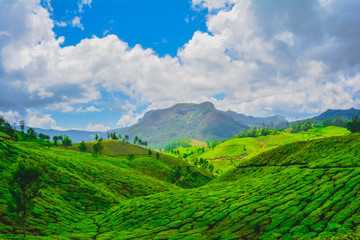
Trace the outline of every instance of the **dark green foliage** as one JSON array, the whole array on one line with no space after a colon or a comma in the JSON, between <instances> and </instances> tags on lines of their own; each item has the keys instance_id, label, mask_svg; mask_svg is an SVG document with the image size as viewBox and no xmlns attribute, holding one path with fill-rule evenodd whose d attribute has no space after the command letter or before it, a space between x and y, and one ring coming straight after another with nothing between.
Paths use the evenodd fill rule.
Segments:
<instances>
[{"instance_id":1,"label":"dark green foliage","mask_svg":"<svg viewBox=\"0 0 360 240\"><path fill-rule=\"evenodd\" d=\"M346 125L347 129L353 133L358 132L360 132L360 120L357 114L356 116L352 117L352 121L348 122Z\"/></svg>"},{"instance_id":2,"label":"dark green foliage","mask_svg":"<svg viewBox=\"0 0 360 240\"><path fill-rule=\"evenodd\" d=\"M156 159L159 159L160 157L160 155L157 151L156 153Z\"/></svg>"},{"instance_id":3,"label":"dark green foliage","mask_svg":"<svg viewBox=\"0 0 360 240\"><path fill-rule=\"evenodd\" d=\"M25 238L25 225L29 212L34 206L33 199L39 196L39 191L42 187L41 180L41 173L39 169L31 165L28 160L26 161L20 158L19 158L17 162L13 167L8 180L9 188L11 199L9 200L8 209L10 212L14 212L21 215L21 217L23 232Z\"/></svg>"},{"instance_id":4,"label":"dark green foliage","mask_svg":"<svg viewBox=\"0 0 360 240\"><path fill-rule=\"evenodd\" d=\"M63 137L62 144L66 147L68 147L72 145L72 141L68 136L64 136L66 137Z\"/></svg>"},{"instance_id":5,"label":"dark green foliage","mask_svg":"<svg viewBox=\"0 0 360 240\"><path fill-rule=\"evenodd\" d=\"M37 138L37 134L33 128L29 128L28 130L27 128L27 139L31 140L35 140L33 139Z\"/></svg>"},{"instance_id":6,"label":"dark green foliage","mask_svg":"<svg viewBox=\"0 0 360 240\"><path fill-rule=\"evenodd\" d=\"M135 159L135 155L132 153L130 154L128 154L127 159L130 161Z\"/></svg>"},{"instance_id":7,"label":"dark green foliage","mask_svg":"<svg viewBox=\"0 0 360 240\"><path fill-rule=\"evenodd\" d=\"M103 148L102 143L102 138L100 138L97 142L97 143L93 145L92 152L93 156L97 156L95 155L99 154L101 155L101 152Z\"/></svg>"},{"instance_id":8,"label":"dark green foliage","mask_svg":"<svg viewBox=\"0 0 360 240\"><path fill-rule=\"evenodd\" d=\"M58 143L59 137L58 136L53 136L54 146L57 146L57 141Z\"/></svg>"},{"instance_id":9,"label":"dark green foliage","mask_svg":"<svg viewBox=\"0 0 360 240\"><path fill-rule=\"evenodd\" d=\"M45 140L49 140L50 138L50 136L40 133L38 134L40 135L38 135L40 139Z\"/></svg>"},{"instance_id":10,"label":"dark green foliage","mask_svg":"<svg viewBox=\"0 0 360 240\"><path fill-rule=\"evenodd\" d=\"M148 154L150 158L152 154L152 151L149 149L148 150Z\"/></svg>"},{"instance_id":11,"label":"dark green foliage","mask_svg":"<svg viewBox=\"0 0 360 240\"><path fill-rule=\"evenodd\" d=\"M84 141L82 141L79 146L80 153L81 152L86 152L87 148L87 147Z\"/></svg>"},{"instance_id":12,"label":"dark green foliage","mask_svg":"<svg viewBox=\"0 0 360 240\"><path fill-rule=\"evenodd\" d=\"M257 137L271 135L275 135L279 133L279 131L275 129L270 129L266 127L262 128L260 128L254 127L250 129L246 131L246 130L243 131L237 135L233 136L239 138L253 137Z\"/></svg>"}]
</instances>

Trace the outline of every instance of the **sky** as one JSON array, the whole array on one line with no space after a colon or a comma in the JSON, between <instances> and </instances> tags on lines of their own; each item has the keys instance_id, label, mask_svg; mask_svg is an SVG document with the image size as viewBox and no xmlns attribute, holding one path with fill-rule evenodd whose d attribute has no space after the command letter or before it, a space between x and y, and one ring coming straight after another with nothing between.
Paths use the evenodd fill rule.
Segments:
<instances>
[{"instance_id":1,"label":"sky","mask_svg":"<svg viewBox=\"0 0 360 240\"><path fill-rule=\"evenodd\" d=\"M177 103L199 103L210 100L219 110L231 110L253 116L283 115L289 119L310 117L329 109L360 108L360 0L306 0L298 1L276 0L152 0L0 0L0 113L12 123L24 119L28 126L61 130L70 129L101 131L133 125L149 110L171 107Z\"/></svg>"}]
</instances>

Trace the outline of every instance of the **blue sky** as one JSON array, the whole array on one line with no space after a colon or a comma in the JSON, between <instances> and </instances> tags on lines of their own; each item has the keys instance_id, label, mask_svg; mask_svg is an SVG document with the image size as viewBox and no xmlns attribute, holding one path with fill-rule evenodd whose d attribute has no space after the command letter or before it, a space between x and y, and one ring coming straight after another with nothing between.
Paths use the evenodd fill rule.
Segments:
<instances>
[{"instance_id":1,"label":"blue sky","mask_svg":"<svg viewBox=\"0 0 360 240\"><path fill-rule=\"evenodd\" d=\"M184 0L156 0L152 1L140 0L99 0L83 5L82 12L79 12L79 5L78 1L62 0L52 0L51 4L53 11L51 18L58 23L63 22L68 23L70 26L64 27L54 26L54 32L59 36L65 36L65 41L63 46L75 45L85 38L90 38L94 35L101 37L111 34L115 34L122 40L128 43L131 48L140 43L144 48L152 48L155 52L161 56L168 54L172 56L176 56L177 50L192 38L193 33L198 30L202 31L206 31L206 9L195 10L191 6L191 2ZM71 21L76 17L80 17L83 29L71 26Z\"/></svg>"},{"instance_id":2,"label":"blue sky","mask_svg":"<svg viewBox=\"0 0 360 240\"><path fill-rule=\"evenodd\" d=\"M289 119L310 117L329 109L360 108L360 30L358 26L360 19L360 2L356 0L305 0L301 1L215 0L159 0L155 1L135 0L12 0L0 0L0 113L12 123L24 119L29 126L60 129L75 129L103 131L135 124L146 111L169 107L180 102L200 103L206 101L212 101L218 109L258 116L283 115Z\"/></svg>"}]
</instances>

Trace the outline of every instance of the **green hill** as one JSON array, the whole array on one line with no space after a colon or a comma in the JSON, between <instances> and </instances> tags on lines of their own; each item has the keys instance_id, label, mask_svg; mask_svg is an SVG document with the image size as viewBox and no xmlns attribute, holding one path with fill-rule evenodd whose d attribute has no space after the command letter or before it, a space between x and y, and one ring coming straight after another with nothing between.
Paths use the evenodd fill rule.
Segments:
<instances>
[{"instance_id":1,"label":"green hill","mask_svg":"<svg viewBox=\"0 0 360 240\"><path fill-rule=\"evenodd\" d=\"M188 158L207 159L214 167L214 172L219 171L224 172L230 169L243 160L243 158L250 158L262 152L267 151L282 145L299 141L307 141L313 139L335 136L343 136L351 133L347 129L339 127L331 126L329 127L321 128L314 128L302 133L295 133L279 132L278 134L258 137L236 138L226 140L213 147L203 149L203 148L196 147L178 148L179 153L172 151L168 151L167 154L178 157L188 156Z\"/></svg>"},{"instance_id":2,"label":"green hill","mask_svg":"<svg viewBox=\"0 0 360 240\"><path fill-rule=\"evenodd\" d=\"M131 167L145 174L160 180L170 183L174 183L180 178L183 180L176 182L179 187L190 188L202 186L208 182L213 178L212 174L205 170L196 167L186 161L182 161L177 158L151 150L151 157L149 157L149 149L140 146L125 142L114 140L103 140L102 143L103 148L102 151L102 155L114 157L127 158L129 154L134 154L136 159L129 161ZM86 143L88 153L91 153L92 146L97 142ZM75 144L67 149L71 150L79 151L79 144ZM156 153L159 153L159 159L156 159ZM117 162L116 158L113 162Z\"/></svg>"},{"instance_id":3,"label":"green hill","mask_svg":"<svg viewBox=\"0 0 360 240\"><path fill-rule=\"evenodd\" d=\"M105 214L95 218L99 226L98 237L108 239L129 239L133 238L148 239L298 239L326 238L334 236L343 237L357 231L353 236L360 233L359 225L360 221L360 167L360 134L347 136L318 139L307 142L292 143L263 153L249 160L234 170L223 175L210 184L196 189L165 192L129 200L114 207Z\"/></svg>"},{"instance_id":4,"label":"green hill","mask_svg":"<svg viewBox=\"0 0 360 240\"><path fill-rule=\"evenodd\" d=\"M47 148L31 142L10 142L0 138L0 164L1 176L0 193L0 238L7 238L15 234L20 234L22 228L16 222L16 216L7 212L7 199L9 195L6 179L10 166L19 158L26 159L39 165L44 175L43 180L46 186L40 198L36 200L34 212L28 220L28 235L52 236L48 239L66 238L77 239L89 239L95 236L97 228L92 225L94 221L93 217L100 214L119 203L128 199L160 192L182 189L178 187L199 187L211 180L211 176L203 171L183 163L179 160L160 154L159 159L154 156L150 157L135 155L135 159L131 160L124 158L104 156L93 157L89 154L58 148Z\"/></svg>"}]
</instances>

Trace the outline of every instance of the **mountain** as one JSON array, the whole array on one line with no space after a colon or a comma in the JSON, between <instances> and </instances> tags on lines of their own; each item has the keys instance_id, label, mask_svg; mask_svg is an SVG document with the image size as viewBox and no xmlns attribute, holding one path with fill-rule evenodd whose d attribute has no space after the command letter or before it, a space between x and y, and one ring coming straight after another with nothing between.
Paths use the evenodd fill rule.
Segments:
<instances>
[{"instance_id":1,"label":"mountain","mask_svg":"<svg viewBox=\"0 0 360 240\"><path fill-rule=\"evenodd\" d=\"M198 104L182 103L166 109L154 110L146 113L142 119L136 124L120 132L131 137L137 136L143 140L148 142L151 146L163 147L166 142L170 142L185 138L190 138L204 141L217 140L221 140L232 137L235 134L245 129L250 129L247 125L234 119L223 112L216 109L212 103L208 102Z\"/></svg>"},{"instance_id":2,"label":"mountain","mask_svg":"<svg viewBox=\"0 0 360 240\"><path fill-rule=\"evenodd\" d=\"M230 110L229 110L225 112L223 112L227 115L238 121L242 122L250 126L260 126L264 123L267 125L272 123L275 127L275 125L283 123L287 121L284 116L278 115L267 117L258 117L248 116L244 114L240 114Z\"/></svg>"},{"instance_id":3,"label":"mountain","mask_svg":"<svg viewBox=\"0 0 360 240\"><path fill-rule=\"evenodd\" d=\"M74 143L78 143L84 140L85 142L92 141L94 140L96 133L100 136L99 137L105 138L108 135L104 132L95 132L90 131L72 130L68 130L62 131L58 130L50 129L33 128L38 134L41 133L47 135L48 135L52 138L54 136L61 136L59 135L68 136ZM26 132L29 127L25 126L24 131ZM19 127L16 127L17 130L19 130Z\"/></svg>"},{"instance_id":4,"label":"mountain","mask_svg":"<svg viewBox=\"0 0 360 240\"><path fill-rule=\"evenodd\" d=\"M359 115L360 117L360 111L359 109L351 108L349 109L342 110L338 109L329 109L321 114L309 119L311 120L319 122L321 122L324 120L329 119L333 119L338 117L341 118L349 119L349 120L354 116Z\"/></svg>"}]
</instances>

